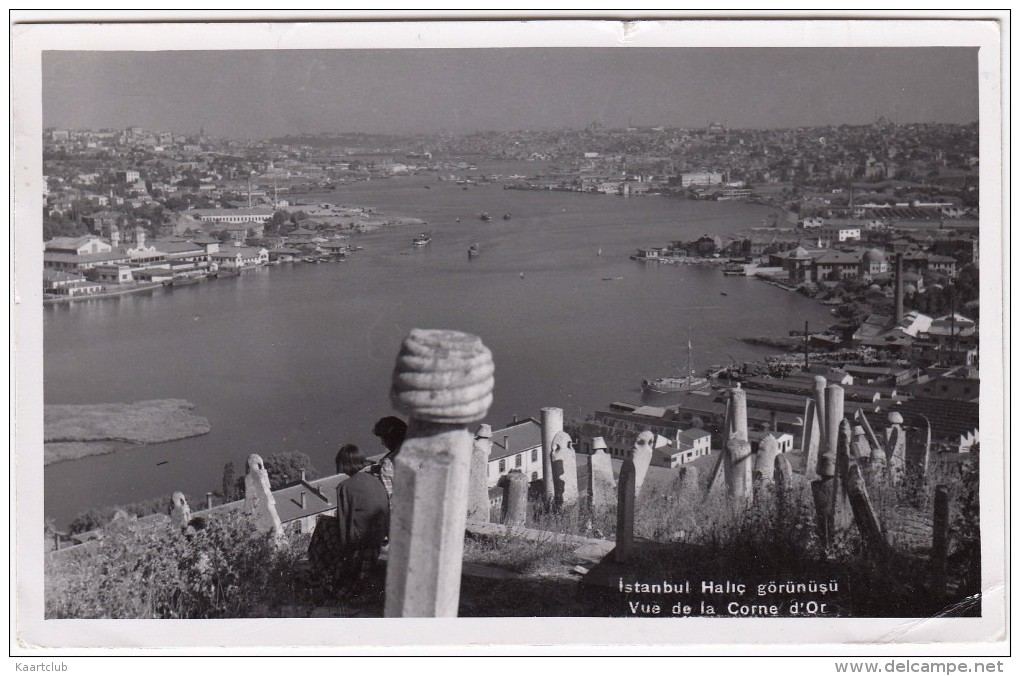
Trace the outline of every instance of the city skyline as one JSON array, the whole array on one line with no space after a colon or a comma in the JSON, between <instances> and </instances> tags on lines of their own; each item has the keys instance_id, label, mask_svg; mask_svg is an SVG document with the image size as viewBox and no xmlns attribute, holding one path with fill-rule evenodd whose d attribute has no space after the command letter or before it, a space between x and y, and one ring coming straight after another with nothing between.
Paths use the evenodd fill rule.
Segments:
<instances>
[{"instance_id":1,"label":"city skyline","mask_svg":"<svg viewBox=\"0 0 1020 676\"><path fill-rule=\"evenodd\" d=\"M140 127L191 134L202 128L210 135L261 138L303 133L344 132L409 134L578 128L594 122L613 128L628 126L702 127L716 121L732 128L786 128L868 123L880 116L903 123L968 123L977 121L977 48L651 48L629 49L581 48L491 49L120 52L44 52L42 61L44 126L82 129Z\"/></svg>"}]
</instances>

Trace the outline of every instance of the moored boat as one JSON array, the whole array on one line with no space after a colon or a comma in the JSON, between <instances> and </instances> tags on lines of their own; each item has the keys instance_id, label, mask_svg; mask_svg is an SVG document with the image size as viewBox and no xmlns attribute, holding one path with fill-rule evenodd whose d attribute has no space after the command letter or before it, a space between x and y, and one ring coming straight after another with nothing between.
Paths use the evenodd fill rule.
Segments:
<instances>
[{"instance_id":1,"label":"moored boat","mask_svg":"<svg viewBox=\"0 0 1020 676\"><path fill-rule=\"evenodd\" d=\"M477 243L470 246L468 250L468 255L470 259L479 255L480 255L480 249Z\"/></svg>"},{"instance_id":2,"label":"moored boat","mask_svg":"<svg viewBox=\"0 0 1020 676\"><path fill-rule=\"evenodd\" d=\"M690 391L701 389L709 385L708 379L696 376L693 367L691 338L688 336L687 357L687 366L685 374L642 380L641 386L643 391L658 394L665 394Z\"/></svg>"}]
</instances>

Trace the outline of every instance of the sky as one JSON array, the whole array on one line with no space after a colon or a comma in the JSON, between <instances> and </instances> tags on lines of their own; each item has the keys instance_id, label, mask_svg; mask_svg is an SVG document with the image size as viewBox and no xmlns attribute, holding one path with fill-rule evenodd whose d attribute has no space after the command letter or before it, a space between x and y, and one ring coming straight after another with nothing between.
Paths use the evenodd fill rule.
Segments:
<instances>
[{"instance_id":1,"label":"sky","mask_svg":"<svg viewBox=\"0 0 1020 676\"><path fill-rule=\"evenodd\" d=\"M608 127L636 126L701 127L716 121L733 128L772 128L870 123L879 114L897 122L972 122L978 120L978 65L976 48L502 48L494 49L311 50L131 52L46 51L43 55L43 122L46 127L86 129L137 127L195 134L202 126L209 135L254 138L315 132L426 133L441 131L457 134L494 130L579 128L596 121Z\"/></svg>"}]
</instances>

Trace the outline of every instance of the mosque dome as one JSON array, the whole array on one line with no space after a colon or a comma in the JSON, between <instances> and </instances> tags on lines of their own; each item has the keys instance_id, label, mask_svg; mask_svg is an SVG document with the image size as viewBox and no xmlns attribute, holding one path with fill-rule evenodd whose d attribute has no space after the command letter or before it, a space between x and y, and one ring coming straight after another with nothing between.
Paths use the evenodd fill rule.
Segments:
<instances>
[{"instance_id":1,"label":"mosque dome","mask_svg":"<svg viewBox=\"0 0 1020 676\"><path fill-rule=\"evenodd\" d=\"M887 257L885 253L879 249L875 248L867 250L864 254L864 259L866 263L879 264L887 261Z\"/></svg>"}]
</instances>

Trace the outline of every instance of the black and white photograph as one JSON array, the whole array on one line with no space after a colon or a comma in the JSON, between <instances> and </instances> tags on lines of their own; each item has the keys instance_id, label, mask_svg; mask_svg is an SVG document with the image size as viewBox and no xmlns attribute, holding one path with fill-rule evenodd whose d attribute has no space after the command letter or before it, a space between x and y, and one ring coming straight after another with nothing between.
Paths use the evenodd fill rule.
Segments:
<instances>
[{"instance_id":1,"label":"black and white photograph","mask_svg":"<svg viewBox=\"0 0 1020 676\"><path fill-rule=\"evenodd\" d=\"M1004 324L1000 48L996 22L731 22L475 22L464 23L28 25L13 37L15 354L18 385L13 477L17 487L18 591L23 626L37 646L119 645L136 624L89 633L107 620L284 620L299 642L328 646L352 641L311 620L415 618L458 618L462 623L512 617L535 630L548 618L605 620L588 641L673 643L740 642L746 626L763 642L996 640L1004 630ZM221 630L177 623L168 642L200 645ZM797 626L802 638L769 630Z\"/></svg>"}]
</instances>

